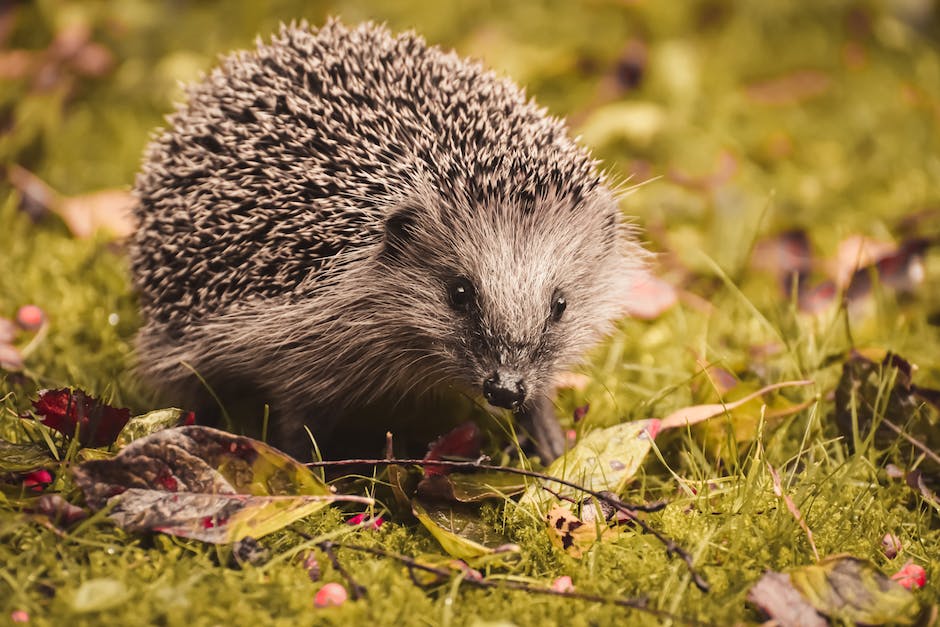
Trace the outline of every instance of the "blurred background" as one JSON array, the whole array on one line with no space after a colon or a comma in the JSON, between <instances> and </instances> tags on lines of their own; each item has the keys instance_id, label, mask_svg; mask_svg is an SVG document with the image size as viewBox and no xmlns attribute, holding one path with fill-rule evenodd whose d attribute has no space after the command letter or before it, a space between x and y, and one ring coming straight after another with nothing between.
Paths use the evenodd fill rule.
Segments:
<instances>
[{"instance_id":1,"label":"blurred background","mask_svg":"<svg viewBox=\"0 0 940 627\"><path fill-rule=\"evenodd\" d=\"M304 19L315 25L334 14L349 23L371 20L387 23L394 30L414 29L431 42L476 58L521 84L552 113L569 118L573 134L592 149L615 180L639 186L624 202L624 210L636 217L647 243L660 253L661 273L709 300L718 275L729 277L759 305L768 280L753 272L753 244L770 233L797 233L806 253L827 259L852 234L899 245L908 237L936 238L940 230L940 12L931 0L732 1L574 0L442 2L438 0L257 1L39 0L1 3L0 29L0 316L10 316L23 303L36 303L57 320L57 334L25 349L26 372L51 385L69 383L120 396L112 381L127 370L131 338L138 323L124 265L121 236L126 234L128 195L147 139L182 95L181 83L196 79L230 49L250 48L285 21ZM882 324L877 333L903 345L905 334ZM911 331L909 354L923 349L922 337ZM938 310L934 289L925 295L929 316ZM928 277L935 276L936 258L928 257ZM642 350L654 355L655 337Z\"/></svg>"}]
</instances>

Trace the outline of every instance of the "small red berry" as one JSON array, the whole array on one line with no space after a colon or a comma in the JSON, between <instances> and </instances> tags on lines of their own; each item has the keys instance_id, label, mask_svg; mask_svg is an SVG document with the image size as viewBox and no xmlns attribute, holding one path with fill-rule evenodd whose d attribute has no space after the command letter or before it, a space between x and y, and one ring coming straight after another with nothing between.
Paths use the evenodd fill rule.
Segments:
<instances>
[{"instance_id":1,"label":"small red berry","mask_svg":"<svg viewBox=\"0 0 940 627\"><path fill-rule=\"evenodd\" d=\"M23 486L35 492L40 492L53 481L53 477L49 471L45 469L40 469L26 474L23 481Z\"/></svg>"},{"instance_id":2,"label":"small red berry","mask_svg":"<svg viewBox=\"0 0 940 627\"><path fill-rule=\"evenodd\" d=\"M896 573L891 578L907 589L911 589L915 587L922 588L926 583L926 572L924 568L909 561Z\"/></svg>"},{"instance_id":3,"label":"small red berry","mask_svg":"<svg viewBox=\"0 0 940 627\"><path fill-rule=\"evenodd\" d=\"M16 321L19 326L25 330L33 331L41 327L45 319L45 315L42 309L35 305L22 305L16 312Z\"/></svg>"},{"instance_id":4,"label":"small red berry","mask_svg":"<svg viewBox=\"0 0 940 627\"><path fill-rule=\"evenodd\" d=\"M318 608L324 608L334 606L339 606L345 603L348 597L346 589L340 583L327 583L315 594L314 606Z\"/></svg>"}]
</instances>

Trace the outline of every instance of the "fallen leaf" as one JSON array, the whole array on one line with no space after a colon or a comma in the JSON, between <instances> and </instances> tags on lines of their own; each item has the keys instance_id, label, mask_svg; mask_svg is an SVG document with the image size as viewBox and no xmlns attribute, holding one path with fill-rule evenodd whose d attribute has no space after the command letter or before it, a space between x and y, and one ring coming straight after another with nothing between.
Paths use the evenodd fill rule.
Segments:
<instances>
[{"instance_id":1,"label":"fallen leaf","mask_svg":"<svg viewBox=\"0 0 940 627\"><path fill-rule=\"evenodd\" d=\"M110 505L109 517L121 526L131 530L152 530L215 543L235 542L249 536L258 538L339 500L373 504L369 498L332 494L329 488L303 464L259 441L200 426L185 426L162 430L131 443L112 459L85 461L73 468L73 475L88 504L95 510Z\"/></svg>"},{"instance_id":2,"label":"fallen leaf","mask_svg":"<svg viewBox=\"0 0 940 627\"><path fill-rule=\"evenodd\" d=\"M801 229L794 229L759 241L755 246L751 258L751 265L756 269L767 272L776 277L780 285L784 296L789 297L792 292L794 283L798 286L802 286L808 278L812 270L813 261L809 238L806 232Z\"/></svg>"},{"instance_id":3,"label":"fallen leaf","mask_svg":"<svg viewBox=\"0 0 940 627\"><path fill-rule=\"evenodd\" d=\"M27 50L17 49L0 52L0 79L7 80L15 80L24 78L30 76L38 60L38 55L34 52Z\"/></svg>"},{"instance_id":4,"label":"fallen leaf","mask_svg":"<svg viewBox=\"0 0 940 627\"><path fill-rule=\"evenodd\" d=\"M131 443L112 459L84 461L72 470L90 505L96 509L102 508L110 497L132 488L204 494L244 494L262 496L329 495L329 487L301 463L268 445L253 439L201 426L187 426L162 430Z\"/></svg>"},{"instance_id":5,"label":"fallen leaf","mask_svg":"<svg viewBox=\"0 0 940 627\"><path fill-rule=\"evenodd\" d=\"M84 519L88 516L87 511L66 501L60 494L46 494L39 497L34 512L44 515L54 522L54 523L67 526Z\"/></svg>"},{"instance_id":6,"label":"fallen leaf","mask_svg":"<svg viewBox=\"0 0 940 627\"><path fill-rule=\"evenodd\" d=\"M653 440L662 430L690 426L721 415L776 389L809 385L813 381L789 381L766 386L733 402L701 405L683 408L662 419L651 419L629 422L588 432L575 446L557 459L546 469L545 474L572 482L595 492L609 491L616 495L621 494L651 449ZM520 505L541 509L549 503L566 499L576 502L584 495L580 490L552 481L531 482L520 500Z\"/></svg>"},{"instance_id":7,"label":"fallen leaf","mask_svg":"<svg viewBox=\"0 0 940 627\"><path fill-rule=\"evenodd\" d=\"M60 216L73 235L80 238L88 238L100 230L122 239L133 233L135 226L132 214L132 209L136 201L128 190L103 190L70 197L61 195L38 177L20 166L14 165L8 169L8 176L11 183L26 201L40 209L36 213L50 212Z\"/></svg>"},{"instance_id":8,"label":"fallen leaf","mask_svg":"<svg viewBox=\"0 0 940 627\"><path fill-rule=\"evenodd\" d=\"M910 293L923 282L925 275L923 258L929 244L926 240L911 240L902 244L897 250L882 256L875 262L854 272L845 290L846 299L852 304L871 294L873 276L877 276L881 285L901 293Z\"/></svg>"},{"instance_id":9,"label":"fallen leaf","mask_svg":"<svg viewBox=\"0 0 940 627\"><path fill-rule=\"evenodd\" d=\"M44 467L50 467L55 461L47 445L43 443L13 443L0 439L0 472L16 473L29 472Z\"/></svg>"},{"instance_id":10,"label":"fallen leaf","mask_svg":"<svg viewBox=\"0 0 940 627\"><path fill-rule=\"evenodd\" d=\"M435 475L424 477L417 486L417 494L423 498L469 503L495 499L504 500L523 491L527 485L525 479L518 475L495 471L466 473L455 472L448 475Z\"/></svg>"},{"instance_id":11,"label":"fallen leaf","mask_svg":"<svg viewBox=\"0 0 940 627\"><path fill-rule=\"evenodd\" d=\"M437 541L446 552L453 557L470 562L479 558L496 556L502 559L519 552L519 548L507 542L506 538L488 525L484 523L477 509L465 506L449 505L437 505L421 502L416 499L412 501L412 510L415 516Z\"/></svg>"},{"instance_id":12,"label":"fallen leaf","mask_svg":"<svg viewBox=\"0 0 940 627\"><path fill-rule=\"evenodd\" d=\"M678 292L672 285L650 274L643 274L633 283L624 304L626 314L634 318L642 320L653 320L675 306L678 301Z\"/></svg>"},{"instance_id":13,"label":"fallen leaf","mask_svg":"<svg viewBox=\"0 0 940 627\"><path fill-rule=\"evenodd\" d=\"M78 430L78 439L83 446L99 447L110 446L131 417L127 408L116 408L103 403L79 390L61 389L54 390L41 390L38 399L32 403L40 423L69 437L73 437Z\"/></svg>"},{"instance_id":14,"label":"fallen leaf","mask_svg":"<svg viewBox=\"0 0 940 627\"><path fill-rule=\"evenodd\" d=\"M270 558L271 553L269 549L258 542L257 539L251 536L246 536L236 542L232 548L232 556L235 562L239 567L252 566L258 566L267 562Z\"/></svg>"},{"instance_id":15,"label":"fallen leaf","mask_svg":"<svg viewBox=\"0 0 940 627\"><path fill-rule=\"evenodd\" d=\"M425 462L436 460L459 458L460 459L476 459L481 455L482 436L475 422L465 422L440 437L431 444L428 452L424 458ZM430 464L424 464L424 472L426 476L441 475L449 473L450 469L445 466Z\"/></svg>"},{"instance_id":16,"label":"fallen leaf","mask_svg":"<svg viewBox=\"0 0 940 627\"><path fill-rule=\"evenodd\" d=\"M865 268L875 263L879 260L895 252L896 247L893 242L878 240L860 235L852 235L839 243L836 255L829 268L829 273L840 289L847 287L852 278L860 269Z\"/></svg>"},{"instance_id":17,"label":"fallen leaf","mask_svg":"<svg viewBox=\"0 0 940 627\"><path fill-rule=\"evenodd\" d=\"M546 516L546 528L552 544L572 557L579 558L598 541L612 538L616 536L618 532L608 526L605 520L586 521L579 518L567 506L557 505L550 509Z\"/></svg>"},{"instance_id":18,"label":"fallen leaf","mask_svg":"<svg viewBox=\"0 0 940 627\"><path fill-rule=\"evenodd\" d=\"M798 295L798 307L801 312L811 314L818 314L827 311L836 301L838 294L838 289L833 281L827 280L813 287L808 287L801 289Z\"/></svg>"},{"instance_id":19,"label":"fallen leaf","mask_svg":"<svg viewBox=\"0 0 940 627\"><path fill-rule=\"evenodd\" d=\"M780 388L811 385L814 381L803 380L782 382L766 386L754 392L732 402L724 403L706 404L683 408L674 412L661 420L660 429L667 429L693 425L735 409L760 396Z\"/></svg>"},{"instance_id":20,"label":"fallen leaf","mask_svg":"<svg viewBox=\"0 0 940 627\"><path fill-rule=\"evenodd\" d=\"M788 573L792 585L817 611L836 621L874 625L889 623L901 625L913 624L919 611L917 600L909 591L883 574L870 562L852 556L837 555L825 558L816 564L793 569Z\"/></svg>"},{"instance_id":21,"label":"fallen leaf","mask_svg":"<svg viewBox=\"0 0 940 627\"><path fill-rule=\"evenodd\" d=\"M316 512L333 502L357 499L353 497L334 495L300 496L256 496L230 493L210 494L187 492L176 492L131 488L114 497L108 516L114 523L126 530L135 532L154 531L216 544L226 544L240 541L247 537L262 537Z\"/></svg>"},{"instance_id":22,"label":"fallen leaf","mask_svg":"<svg viewBox=\"0 0 940 627\"><path fill-rule=\"evenodd\" d=\"M116 438L115 443L120 449L134 441L162 430L176 426L184 426L180 424L188 417L189 413L177 408L167 408L153 411L130 418Z\"/></svg>"},{"instance_id":23,"label":"fallen leaf","mask_svg":"<svg viewBox=\"0 0 940 627\"><path fill-rule=\"evenodd\" d=\"M80 49L70 60L70 65L79 73L87 76L98 77L104 75L114 67L114 57L110 50L101 44L89 42Z\"/></svg>"},{"instance_id":24,"label":"fallen leaf","mask_svg":"<svg viewBox=\"0 0 940 627\"><path fill-rule=\"evenodd\" d=\"M875 445L886 450L897 442L901 459L910 459L912 455L925 457L919 469L932 480L940 480L940 432L937 428L940 417L931 399L938 391L920 387L913 383L913 369L910 363L893 353L887 353L879 364L854 350L843 365L842 374L835 391L834 422L850 447L868 438L873 428Z\"/></svg>"},{"instance_id":25,"label":"fallen leaf","mask_svg":"<svg viewBox=\"0 0 940 627\"><path fill-rule=\"evenodd\" d=\"M765 573L757 583L752 586L747 595L747 600L759 608L780 627L826 627L828 623L803 597L792 585L789 576L782 573L770 571Z\"/></svg>"},{"instance_id":26,"label":"fallen leaf","mask_svg":"<svg viewBox=\"0 0 940 627\"><path fill-rule=\"evenodd\" d=\"M586 416L589 411L590 407L590 403L586 403L583 405L579 406L574 409L572 416L573 421L576 425L583 420Z\"/></svg>"},{"instance_id":27,"label":"fallen leaf","mask_svg":"<svg viewBox=\"0 0 940 627\"><path fill-rule=\"evenodd\" d=\"M97 192L76 196L62 198L55 209L65 222L72 234L80 238L88 238L100 230L106 231L120 240L135 232L135 224L132 215L132 210L136 201L129 191L121 190L103 190Z\"/></svg>"},{"instance_id":28,"label":"fallen leaf","mask_svg":"<svg viewBox=\"0 0 940 627\"><path fill-rule=\"evenodd\" d=\"M590 377L582 373L566 371L557 375L554 382L556 389L570 389L578 391L584 390L590 381Z\"/></svg>"},{"instance_id":29,"label":"fallen leaf","mask_svg":"<svg viewBox=\"0 0 940 627\"><path fill-rule=\"evenodd\" d=\"M582 437L576 446L554 461L546 470L545 474L567 480L594 491L610 491L618 495L632 478L651 448L653 439L660 429L660 420L652 419L631 422L591 431ZM580 490L552 481L531 483L519 503L524 506L541 506L559 499L569 499L576 502L584 495Z\"/></svg>"},{"instance_id":30,"label":"fallen leaf","mask_svg":"<svg viewBox=\"0 0 940 627\"><path fill-rule=\"evenodd\" d=\"M9 344L4 343L0 343L0 369L12 372L21 370L24 365L22 354L17 348Z\"/></svg>"},{"instance_id":31,"label":"fallen leaf","mask_svg":"<svg viewBox=\"0 0 940 627\"><path fill-rule=\"evenodd\" d=\"M924 501L940 512L940 498L926 483L923 472L919 469L915 469L904 473L904 478L906 483L920 494Z\"/></svg>"},{"instance_id":32,"label":"fallen leaf","mask_svg":"<svg viewBox=\"0 0 940 627\"><path fill-rule=\"evenodd\" d=\"M13 321L5 318L0 318L0 345L12 343L16 336L18 331L16 326Z\"/></svg>"},{"instance_id":33,"label":"fallen leaf","mask_svg":"<svg viewBox=\"0 0 940 627\"><path fill-rule=\"evenodd\" d=\"M732 179L739 169L739 160L731 151L723 150L718 155L712 172L699 176L686 173L674 167L669 170L668 179L681 186L695 190L708 191L713 190L725 184Z\"/></svg>"}]
</instances>

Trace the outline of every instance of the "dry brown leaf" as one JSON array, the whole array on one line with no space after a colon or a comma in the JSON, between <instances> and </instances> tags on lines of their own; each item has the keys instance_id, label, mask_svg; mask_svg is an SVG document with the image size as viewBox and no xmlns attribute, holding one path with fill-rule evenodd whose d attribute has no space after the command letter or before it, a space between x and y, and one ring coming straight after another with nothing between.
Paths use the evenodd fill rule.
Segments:
<instances>
[{"instance_id":1,"label":"dry brown leaf","mask_svg":"<svg viewBox=\"0 0 940 627\"><path fill-rule=\"evenodd\" d=\"M0 370L17 371L23 369L23 358L19 350L15 347L9 344L4 343L0 343Z\"/></svg>"},{"instance_id":2,"label":"dry brown leaf","mask_svg":"<svg viewBox=\"0 0 940 627\"><path fill-rule=\"evenodd\" d=\"M21 79L30 75L36 63L37 59L37 54L27 50L10 50L0 53L0 79L9 80Z\"/></svg>"},{"instance_id":3,"label":"dry brown leaf","mask_svg":"<svg viewBox=\"0 0 940 627\"><path fill-rule=\"evenodd\" d=\"M129 236L134 230L132 211L135 201L133 195L127 190L103 190L75 196L63 196L34 174L19 166L13 164L8 171L9 180L24 198L44 211L55 213L61 217L74 236L81 238L87 238L99 231L104 231L119 239Z\"/></svg>"},{"instance_id":4,"label":"dry brown leaf","mask_svg":"<svg viewBox=\"0 0 940 627\"><path fill-rule=\"evenodd\" d=\"M736 408L764 394L780 388L810 385L814 381L806 380L775 383L764 387L734 402L707 404L685 407L674 412L661 420L660 425L661 429L674 428L693 425Z\"/></svg>"},{"instance_id":5,"label":"dry brown leaf","mask_svg":"<svg viewBox=\"0 0 940 627\"><path fill-rule=\"evenodd\" d=\"M608 527L606 521L602 519L596 522L586 522L578 518L567 506L555 505L546 515L548 535L553 545L575 558L580 558L597 540L607 540L617 535L617 530Z\"/></svg>"},{"instance_id":6,"label":"dry brown leaf","mask_svg":"<svg viewBox=\"0 0 940 627\"><path fill-rule=\"evenodd\" d=\"M836 257L829 266L828 271L829 275L833 277L837 286L841 289L847 286L857 271L873 264L896 250L896 245L893 243L866 237L861 235L855 235L847 238L839 244Z\"/></svg>"},{"instance_id":7,"label":"dry brown leaf","mask_svg":"<svg viewBox=\"0 0 940 627\"><path fill-rule=\"evenodd\" d=\"M675 167L671 168L667 176L673 182L684 187L696 190L709 191L719 187L731 180L739 169L739 160L732 152L725 150L717 154L715 166L711 172L698 177L682 171Z\"/></svg>"},{"instance_id":8,"label":"dry brown leaf","mask_svg":"<svg viewBox=\"0 0 940 627\"><path fill-rule=\"evenodd\" d=\"M637 278L627 296L624 306L625 312L631 317L643 320L653 320L674 306L678 301L678 294L676 289L670 284L648 273L645 273Z\"/></svg>"},{"instance_id":9,"label":"dry brown leaf","mask_svg":"<svg viewBox=\"0 0 940 627\"><path fill-rule=\"evenodd\" d=\"M127 237L134 231L132 212L135 200L130 192L122 190L104 190L83 195L63 198L59 204L57 212L66 223L71 232L78 238L88 238L99 230L103 230L120 239Z\"/></svg>"},{"instance_id":10,"label":"dry brown leaf","mask_svg":"<svg viewBox=\"0 0 940 627\"><path fill-rule=\"evenodd\" d=\"M748 592L747 600L773 619L774 624L784 627L825 627L828 623L802 596L792 585L788 575L768 570L762 577Z\"/></svg>"},{"instance_id":11,"label":"dry brown leaf","mask_svg":"<svg viewBox=\"0 0 940 627\"><path fill-rule=\"evenodd\" d=\"M569 389L577 391L581 391L586 388L591 379L585 374L568 371L557 374L555 381L555 387L558 389Z\"/></svg>"}]
</instances>

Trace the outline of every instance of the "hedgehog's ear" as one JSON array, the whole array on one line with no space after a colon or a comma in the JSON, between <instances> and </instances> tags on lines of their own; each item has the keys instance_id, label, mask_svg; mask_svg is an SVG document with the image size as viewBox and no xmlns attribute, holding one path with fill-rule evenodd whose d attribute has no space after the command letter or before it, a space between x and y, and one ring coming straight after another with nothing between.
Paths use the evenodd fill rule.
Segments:
<instances>
[{"instance_id":1,"label":"hedgehog's ear","mask_svg":"<svg viewBox=\"0 0 940 627\"><path fill-rule=\"evenodd\" d=\"M414 238L418 213L418 207L411 205L405 205L392 213L385 221L384 243L382 254L393 258L400 255Z\"/></svg>"}]
</instances>

